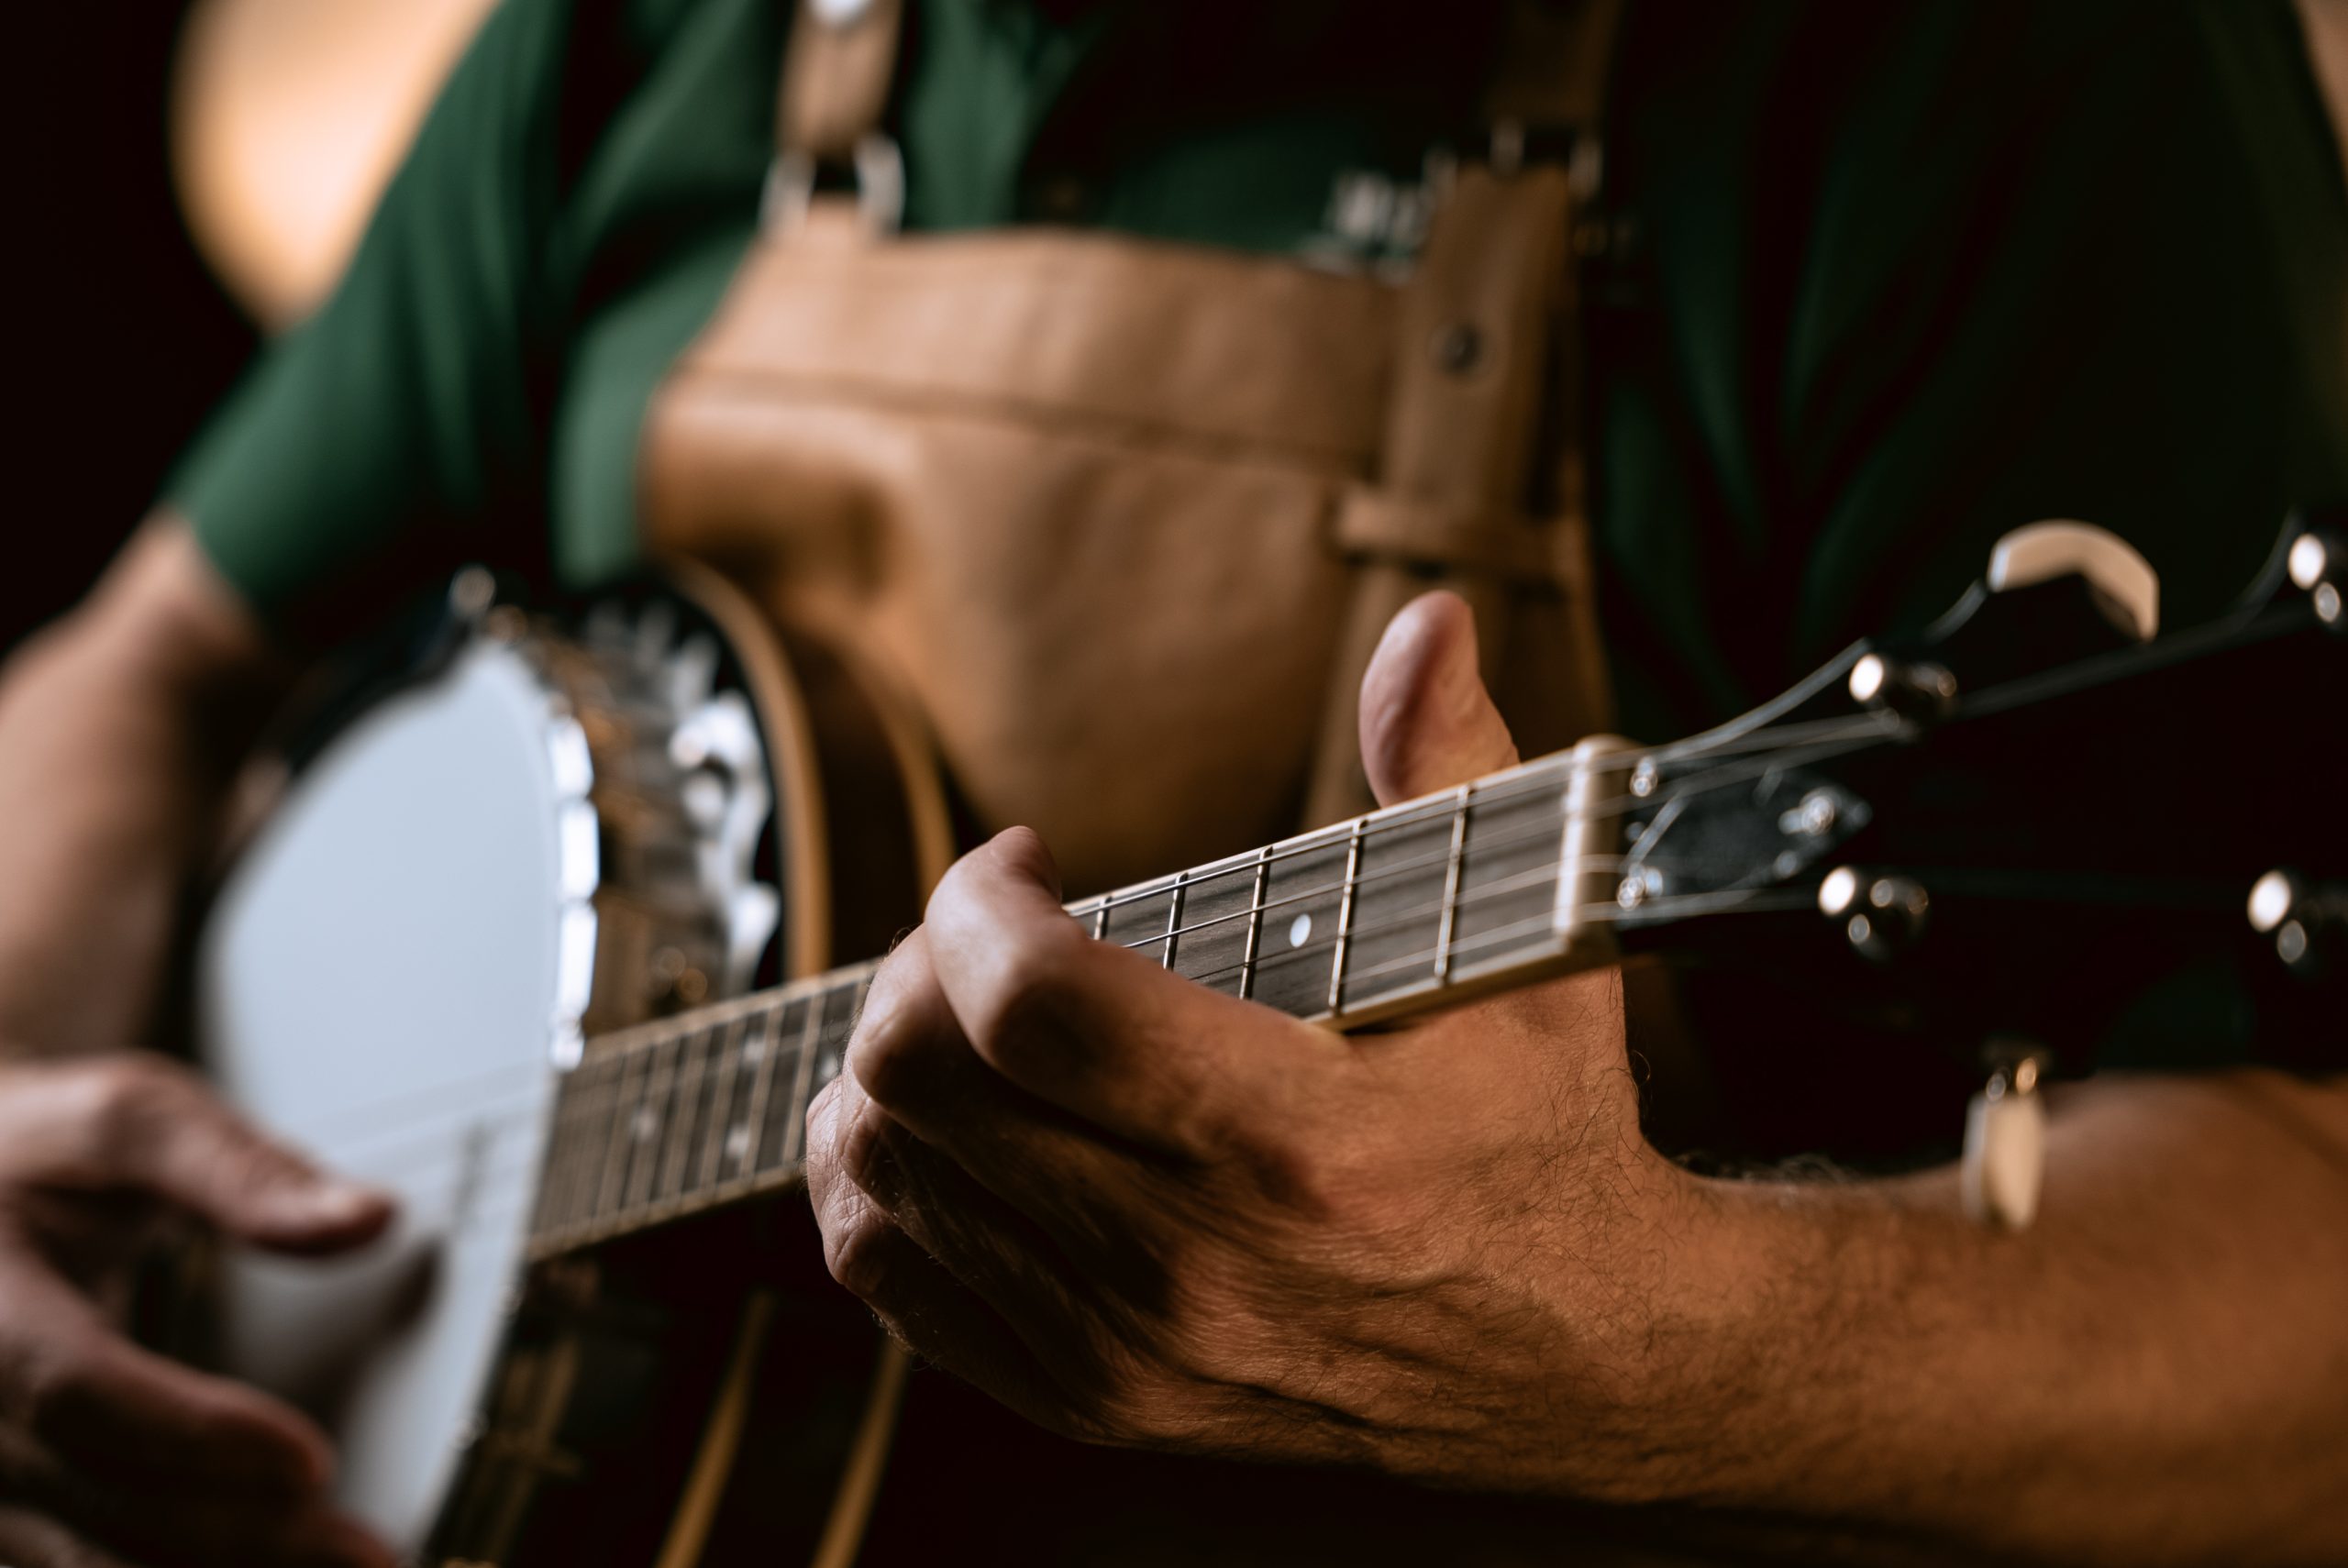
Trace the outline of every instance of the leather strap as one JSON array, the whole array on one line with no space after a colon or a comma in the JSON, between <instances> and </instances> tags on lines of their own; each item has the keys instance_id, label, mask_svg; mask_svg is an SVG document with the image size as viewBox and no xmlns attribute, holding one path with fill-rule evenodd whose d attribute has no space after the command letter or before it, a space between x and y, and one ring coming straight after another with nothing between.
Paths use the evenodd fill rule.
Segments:
<instances>
[{"instance_id":1,"label":"leather strap","mask_svg":"<svg viewBox=\"0 0 2348 1568\"><path fill-rule=\"evenodd\" d=\"M1620 0L1593 0L1565 9L1517 0L1489 110L1522 148L1522 130L1566 125L1578 132L1575 167L1474 165L1457 171L1435 214L1399 315L1396 369L1377 491L1346 498L1335 536L1358 561L1307 796L1307 826L1345 819L1374 804L1358 760L1358 683L1389 619L1413 596L1434 586L1457 591L1476 611L1488 681L1508 645L1512 591L1529 580L1559 591L1570 613L1569 646L1542 647L1534 656L1572 663L1564 677L1580 689L1570 705L1592 730L1607 724L1611 707L1590 600L1578 400L1578 293L1572 243L1577 203L1589 179ZM1562 516L1537 522L1525 514L1543 428L1563 432L1554 480Z\"/></svg>"},{"instance_id":2,"label":"leather strap","mask_svg":"<svg viewBox=\"0 0 2348 1568\"><path fill-rule=\"evenodd\" d=\"M1374 558L1426 570L1486 574L1516 581L1547 583L1556 581L1562 569L1556 552L1563 523L1495 528L1483 512L1451 508L1436 501L1422 501L1382 490L1357 486L1341 498L1332 537L1340 553L1356 559Z\"/></svg>"},{"instance_id":3,"label":"leather strap","mask_svg":"<svg viewBox=\"0 0 2348 1568\"><path fill-rule=\"evenodd\" d=\"M822 164L850 162L860 139L878 129L883 119L895 71L903 23L903 0L867 0L836 20L827 18L816 0L802 0L789 42L778 109L778 146L782 152L802 154Z\"/></svg>"}]
</instances>

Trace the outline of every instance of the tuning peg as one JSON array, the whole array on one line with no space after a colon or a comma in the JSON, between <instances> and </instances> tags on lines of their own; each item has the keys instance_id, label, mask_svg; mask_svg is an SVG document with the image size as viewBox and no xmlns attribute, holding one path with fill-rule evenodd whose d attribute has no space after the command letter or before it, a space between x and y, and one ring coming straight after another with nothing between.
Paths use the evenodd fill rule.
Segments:
<instances>
[{"instance_id":1,"label":"tuning peg","mask_svg":"<svg viewBox=\"0 0 2348 1568\"><path fill-rule=\"evenodd\" d=\"M2072 575L2085 580L2113 627L2140 642L2150 641L2158 632L2160 584L2157 575L2147 560L2126 541L2104 528L2077 520L2058 519L2036 522L2005 534L1994 547L1984 581L1992 592L2007 592Z\"/></svg>"},{"instance_id":2,"label":"tuning peg","mask_svg":"<svg viewBox=\"0 0 2348 1568\"><path fill-rule=\"evenodd\" d=\"M1953 709L1959 690L1955 676L1945 667L1927 661L1899 661L1872 651L1860 657L1852 666L1846 686L1853 699L1865 706L1921 723L1943 718Z\"/></svg>"},{"instance_id":3,"label":"tuning peg","mask_svg":"<svg viewBox=\"0 0 2348 1568\"><path fill-rule=\"evenodd\" d=\"M2254 883L2247 899L2246 912L2253 930L2274 940L2278 957L2295 972L2310 975L2326 966L2326 957L2348 937L2348 889L2334 885L2312 885L2292 871L2280 868L2265 873Z\"/></svg>"},{"instance_id":4,"label":"tuning peg","mask_svg":"<svg viewBox=\"0 0 2348 1568\"><path fill-rule=\"evenodd\" d=\"M1921 934L1930 910L1930 899L1922 885L1904 876L1874 874L1851 867L1840 867L1829 872L1820 882L1818 902L1822 914L1842 922L1844 935L1855 951L1877 962L1887 962L1913 944Z\"/></svg>"},{"instance_id":5,"label":"tuning peg","mask_svg":"<svg viewBox=\"0 0 2348 1568\"><path fill-rule=\"evenodd\" d=\"M2343 579L2348 576L2348 549L2338 536L2326 529L2310 528L2298 534L2289 546L2286 568L2292 584L2309 593L2317 618L2336 631L2348 630L2348 616L2343 616Z\"/></svg>"}]
</instances>

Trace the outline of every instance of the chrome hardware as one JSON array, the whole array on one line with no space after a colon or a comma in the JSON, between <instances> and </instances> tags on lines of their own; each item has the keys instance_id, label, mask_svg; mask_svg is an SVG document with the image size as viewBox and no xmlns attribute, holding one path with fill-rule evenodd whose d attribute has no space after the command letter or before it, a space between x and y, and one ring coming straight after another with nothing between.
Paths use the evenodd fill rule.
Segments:
<instances>
[{"instance_id":1,"label":"chrome hardware","mask_svg":"<svg viewBox=\"0 0 2348 1568\"><path fill-rule=\"evenodd\" d=\"M2311 529L2299 535L2288 549L2286 569L2292 583L2309 593L2317 618L2334 631L2348 630L2348 616L2343 616L2342 566L2348 563L2348 552L2337 538Z\"/></svg>"},{"instance_id":2,"label":"chrome hardware","mask_svg":"<svg viewBox=\"0 0 2348 1568\"><path fill-rule=\"evenodd\" d=\"M1851 867L1839 867L1829 872L1821 881L1817 895L1819 910L1829 919L1842 922L1845 938L1857 952L1878 962L1890 960L1920 936L1930 909L1930 898L1922 885L1904 876L1871 874Z\"/></svg>"},{"instance_id":3,"label":"chrome hardware","mask_svg":"<svg viewBox=\"0 0 2348 1568\"><path fill-rule=\"evenodd\" d=\"M894 235L902 226L905 182L902 150L892 138L874 132L858 139L852 159L858 209L869 229L877 236ZM800 227L807 217L815 193L818 171L815 160L804 151L791 149L779 153L770 167L760 199L759 227L768 234L786 234Z\"/></svg>"},{"instance_id":4,"label":"chrome hardware","mask_svg":"<svg viewBox=\"0 0 2348 1568\"><path fill-rule=\"evenodd\" d=\"M1827 790L1817 789L1806 793L1798 804L1779 816L1778 830L1787 836L1819 837L1830 832L1835 825L1840 812L1834 793Z\"/></svg>"},{"instance_id":5,"label":"chrome hardware","mask_svg":"<svg viewBox=\"0 0 2348 1568\"><path fill-rule=\"evenodd\" d=\"M1926 721L1944 716L1953 707L1959 690L1955 676L1944 667L1929 662L1899 663L1876 652L1862 656L1853 666L1846 683L1851 697L1862 705L1913 721Z\"/></svg>"},{"instance_id":6,"label":"chrome hardware","mask_svg":"<svg viewBox=\"0 0 2348 1568\"><path fill-rule=\"evenodd\" d=\"M2263 875L2254 883L2246 901L2246 914L2253 931L2273 938L2277 956L2292 970L2309 976L2323 966L2324 950L2336 947L2342 936L2348 935L2348 887L2310 884L2293 871L2278 868Z\"/></svg>"},{"instance_id":7,"label":"chrome hardware","mask_svg":"<svg viewBox=\"0 0 2348 1568\"><path fill-rule=\"evenodd\" d=\"M1626 911L1640 908L1651 899L1661 895L1665 889L1665 878L1660 871L1651 867L1645 867L1623 878L1617 887L1616 899L1618 905Z\"/></svg>"}]
</instances>

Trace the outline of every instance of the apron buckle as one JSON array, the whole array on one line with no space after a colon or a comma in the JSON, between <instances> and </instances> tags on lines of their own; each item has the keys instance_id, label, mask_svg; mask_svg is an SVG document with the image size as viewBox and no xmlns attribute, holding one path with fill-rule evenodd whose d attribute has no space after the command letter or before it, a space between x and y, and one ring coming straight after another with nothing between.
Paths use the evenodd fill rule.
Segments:
<instances>
[{"instance_id":1,"label":"apron buckle","mask_svg":"<svg viewBox=\"0 0 2348 1568\"><path fill-rule=\"evenodd\" d=\"M894 235L902 226L905 175L901 149L895 139L875 131L858 138L845 174L866 227L875 237ZM802 227L827 170L813 155L802 149L788 149L779 152L770 167L761 195L759 223L761 232L772 237L786 235Z\"/></svg>"}]
</instances>

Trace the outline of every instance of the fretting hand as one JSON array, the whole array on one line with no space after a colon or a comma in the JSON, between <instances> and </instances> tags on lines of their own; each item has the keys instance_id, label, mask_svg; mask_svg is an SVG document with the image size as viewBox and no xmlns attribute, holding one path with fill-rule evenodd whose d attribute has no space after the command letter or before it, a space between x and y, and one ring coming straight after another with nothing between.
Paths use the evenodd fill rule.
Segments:
<instances>
[{"instance_id":1,"label":"fretting hand","mask_svg":"<svg viewBox=\"0 0 2348 1568\"><path fill-rule=\"evenodd\" d=\"M1202 988L1086 933L1065 914L1048 853L1033 834L1013 830L958 863L875 981L841 1078L809 1113L809 1181L833 1270L912 1348L1048 1427L1090 1440L1257 1457L1365 1463L1401 1474L1603 1496L1645 1495L1670 1447L1652 1418L1657 1368L1691 1364L1662 1278L1667 1233L1702 1220L1696 1187L1641 1139L1616 976L1600 972L1452 1010L1405 1030L1346 1038ZM1397 618L1364 684L1364 755L1379 798L1389 802L1451 786L1517 760L1475 672L1474 628L1457 599L1431 594Z\"/></svg>"}]
</instances>

